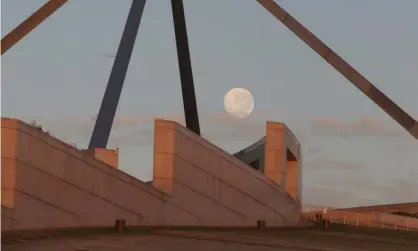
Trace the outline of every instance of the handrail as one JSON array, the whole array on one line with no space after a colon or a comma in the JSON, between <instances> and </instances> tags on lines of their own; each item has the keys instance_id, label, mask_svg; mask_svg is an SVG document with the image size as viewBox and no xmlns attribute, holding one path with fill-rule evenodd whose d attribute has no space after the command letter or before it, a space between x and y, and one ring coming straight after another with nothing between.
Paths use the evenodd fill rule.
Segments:
<instances>
[{"instance_id":1,"label":"handrail","mask_svg":"<svg viewBox=\"0 0 418 251\"><path fill-rule=\"evenodd\" d=\"M318 212L302 213L302 215L312 221L328 220L331 223L335 223L348 225L352 225L360 227L382 228L387 229L409 231L418 231L418 219L388 214L380 213L367 213L351 212L343 211L331 210L326 212L328 213Z\"/></svg>"}]
</instances>

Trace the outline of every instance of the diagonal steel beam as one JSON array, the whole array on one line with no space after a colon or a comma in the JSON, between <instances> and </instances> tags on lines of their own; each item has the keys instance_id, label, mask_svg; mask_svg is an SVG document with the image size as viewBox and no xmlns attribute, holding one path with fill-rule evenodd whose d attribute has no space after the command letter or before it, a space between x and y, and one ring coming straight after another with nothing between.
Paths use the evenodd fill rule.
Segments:
<instances>
[{"instance_id":1,"label":"diagonal steel beam","mask_svg":"<svg viewBox=\"0 0 418 251\"><path fill-rule=\"evenodd\" d=\"M146 0L133 0L118 49L109 79L97 118L89 145L89 149L94 148L106 148L115 116L121 93L128 68L133 49L146 2Z\"/></svg>"},{"instance_id":2,"label":"diagonal steel beam","mask_svg":"<svg viewBox=\"0 0 418 251\"><path fill-rule=\"evenodd\" d=\"M16 44L33 30L37 27L57 10L69 0L50 0L46 3L34 13L30 16L14 29L6 35L1 39L1 56Z\"/></svg>"},{"instance_id":3,"label":"diagonal steel beam","mask_svg":"<svg viewBox=\"0 0 418 251\"><path fill-rule=\"evenodd\" d=\"M390 116L414 137L418 140L418 123L407 113L376 87L367 79L331 49L317 37L286 11L273 0L257 0L263 7L285 25L289 29L309 46L347 79L364 94Z\"/></svg>"},{"instance_id":4,"label":"diagonal steel beam","mask_svg":"<svg viewBox=\"0 0 418 251\"><path fill-rule=\"evenodd\" d=\"M183 102L184 111L185 115L186 127L190 130L199 135L200 135L200 129L197 105L193 78L193 74L190 56L186 23L185 18L183 0L171 0L172 11L175 34L179 69L180 73Z\"/></svg>"}]
</instances>

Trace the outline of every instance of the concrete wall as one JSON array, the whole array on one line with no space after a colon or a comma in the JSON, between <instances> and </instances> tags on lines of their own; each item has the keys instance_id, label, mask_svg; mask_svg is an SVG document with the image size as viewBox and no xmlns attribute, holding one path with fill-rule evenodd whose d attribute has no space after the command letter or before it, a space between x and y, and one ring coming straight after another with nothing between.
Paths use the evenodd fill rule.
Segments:
<instances>
[{"instance_id":1,"label":"concrete wall","mask_svg":"<svg viewBox=\"0 0 418 251\"><path fill-rule=\"evenodd\" d=\"M153 186L175 196L175 201L183 207L188 208L199 216L203 225L232 225L253 226L257 220L266 220L267 225L278 226L295 224L299 218L298 204L275 183L259 172L202 138L192 133L177 123L169 121L157 120L155 129L154 170Z\"/></svg>"},{"instance_id":2,"label":"concrete wall","mask_svg":"<svg viewBox=\"0 0 418 251\"><path fill-rule=\"evenodd\" d=\"M302 198L302 157L301 146L292 132L285 124L268 121L266 125L265 162L264 175L280 185L289 194L297 201L301 204Z\"/></svg>"},{"instance_id":3,"label":"concrete wall","mask_svg":"<svg viewBox=\"0 0 418 251\"><path fill-rule=\"evenodd\" d=\"M157 120L155 130L154 179L152 184L147 184L117 169L117 157L114 151L96 149L95 151L81 151L15 119L2 119L2 210L2 231L17 229L112 225L116 219L125 219L130 225L206 225L255 226L257 220L266 220L269 226L293 225L299 218L298 204L285 193L282 188L263 175L202 138L195 135L175 122Z\"/></svg>"},{"instance_id":4,"label":"concrete wall","mask_svg":"<svg viewBox=\"0 0 418 251\"><path fill-rule=\"evenodd\" d=\"M267 135L253 144L234 154L234 156L245 163L250 165L250 163L258 159L261 165L259 170L282 187L289 195L300 203L302 198L302 158L301 147L295 136L285 124L274 122L267 122L266 129Z\"/></svg>"},{"instance_id":5,"label":"concrete wall","mask_svg":"<svg viewBox=\"0 0 418 251\"><path fill-rule=\"evenodd\" d=\"M2 230L6 229L16 229L19 223L13 216L13 210L9 208L2 206L1 209L1 228Z\"/></svg>"},{"instance_id":6,"label":"concrete wall","mask_svg":"<svg viewBox=\"0 0 418 251\"><path fill-rule=\"evenodd\" d=\"M79 151L73 147L58 140L30 126L16 120L2 119L2 205L12 209L12 217L18 221L17 228L38 228L105 225L112 225L116 218L126 219L129 224L150 224L161 225L182 223L165 216L165 210L183 220L196 218L193 214L167 201L167 195L113 167L91 157L91 153Z\"/></svg>"}]
</instances>

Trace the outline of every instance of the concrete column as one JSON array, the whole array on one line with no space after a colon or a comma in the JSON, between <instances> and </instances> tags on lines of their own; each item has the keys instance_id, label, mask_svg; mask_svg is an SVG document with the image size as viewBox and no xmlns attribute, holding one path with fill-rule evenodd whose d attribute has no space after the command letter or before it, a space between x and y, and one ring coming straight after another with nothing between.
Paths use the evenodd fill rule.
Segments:
<instances>
[{"instance_id":1,"label":"concrete column","mask_svg":"<svg viewBox=\"0 0 418 251\"><path fill-rule=\"evenodd\" d=\"M286 187L286 192L290 194L292 198L296 199L294 200L299 200L299 178L298 161L287 160L287 164Z\"/></svg>"},{"instance_id":2,"label":"concrete column","mask_svg":"<svg viewBox=\"0 0 418 251\"><path fill-rule=\"evenodd\" d=\"M267 121L266 126L266 134L265 157L265 163L264 172L265 176L276 182L284 188L286 187L286 178L285 180L286 172L286 145L285 131L286 127L281 123Z\"/></svg>"},{"instance_id":3,"label":"concrete column","mask_svg":"<svg viewBox=\"0 0 418 251\"><path fill-rule=\"evenodd\" d=\"M83 150L83 152L87 154L91 157L103 162L117 169L118 169L118 150L108 149L98 148L95 148L91 149Z\"/></svg>"},{"instance_id":4,"label":"concrete column","mask_svg":"<svg viewBox=\"0 0 418 251\"><path fill-rule=\"evenodd\" d=\"M292 132L282 123L268 121L266 125L265 165L264 175L279 184L282 188L286 192L297 201L301 202L301 181L302 173L301 162L302 156L300 150L300 146Z\"/></svg>"}]
</instances>

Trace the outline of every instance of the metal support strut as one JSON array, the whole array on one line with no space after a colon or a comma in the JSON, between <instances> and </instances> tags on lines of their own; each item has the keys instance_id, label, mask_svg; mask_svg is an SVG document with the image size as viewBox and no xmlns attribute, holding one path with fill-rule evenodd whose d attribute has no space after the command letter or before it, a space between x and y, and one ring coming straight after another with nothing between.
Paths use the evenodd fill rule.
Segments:
<instances>
[{"instance_id":1,"label":"metal support strut","mask_svg":"<svg viewBox=\"0 0 418 251\"><path fill-rule=\"evenodd\" d=\"M286 11L273 0L256 0L262 6L282 23L291 31L310 47L335 69L339 72L373 102L377 105L416 139L418 139L418 122L382 92L367 79L336 53Z\"/></svg>"},{"instance_id":2,"label":"metal support strut","mask_svg":"<svg viewBox=\"0 0 418 251\"><path fill-rule=\"evenodd\" d=\"M37 27L68 1L69 0L50 0L46 3L34 13L30 16L14 29L6 35L1 39L1 56L16 44L33 30Z\"/></svg>"},{"instance_id":3,"label":"metal support strut","mask_svg":"<svg viewBox=\"0 0 418 251\"><path fill-rule=\"evenodd\" d=\"M112 69L105 92L97 118L89 145L89 149L94 148L106 148L110 134L124 82L138 31L140 23L146 2L146 0L133 0L126 23L118 49Z\"/></svg>"},{"instance_id":4,"label":"metal support strut","mask_svg":"<svg viewBox=\"0 0 418 251\"><path fill-rule=\"evenodd\" d=\"M187 30L185 18L183 0L171 0L172 11L175 34L179 68L180 73L182 94L186 125L187 128L200 136L200 130L196 97L194 87L193 75L188 42Z\"/></svg>"}]
</instances>

